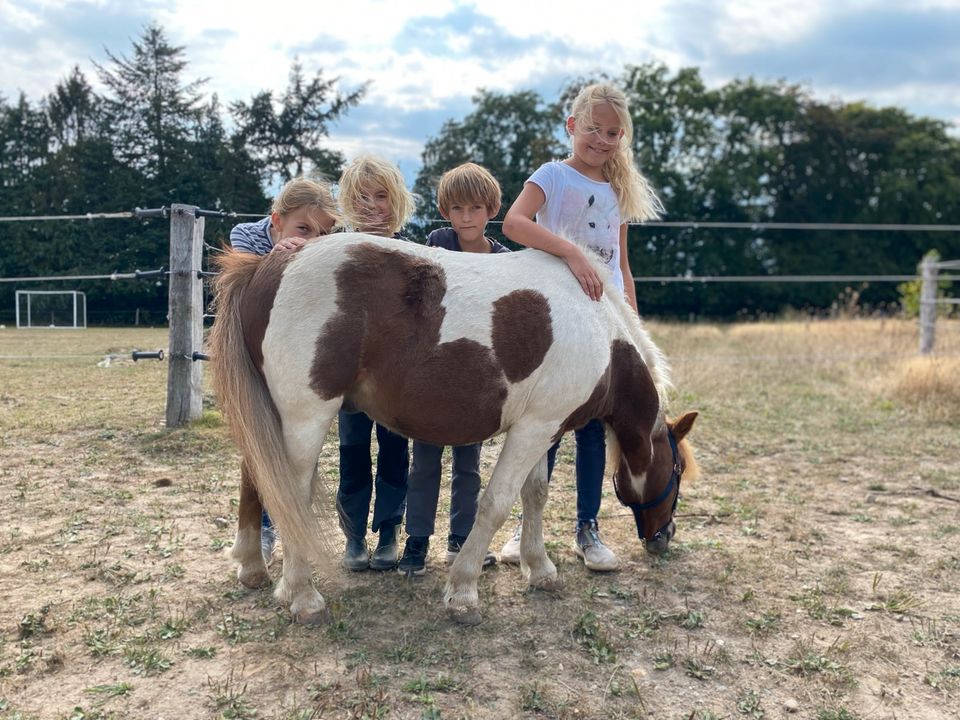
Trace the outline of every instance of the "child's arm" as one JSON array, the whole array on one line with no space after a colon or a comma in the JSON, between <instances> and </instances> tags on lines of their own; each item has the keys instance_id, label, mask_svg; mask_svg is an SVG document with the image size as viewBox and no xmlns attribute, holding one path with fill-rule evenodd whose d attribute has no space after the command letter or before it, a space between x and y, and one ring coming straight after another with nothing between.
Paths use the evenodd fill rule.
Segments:
<instances>
[{"instance_id":1,"label":"child's arm","mask_svg":"<svg viewBox=\"0 0 960 720\"><path fill-rule=\"evenodd\" d=\"M628 302L637 314L639 315L636 296L636 290L628 255L627 246L627 233L628 225L625 223L620 225L620 267L623 278L624 284L625 295Z\"/></svg>"},{"instance_id":2,"label":"child's arm","mask_svg":"<svg viewBox=\"0 0 960 720\"><path fill-rule=\"evenodd\" d=\"M585 293L594 300L599 300L602 295L603 285L599 275L579 247L573 243L565 240L537 224L533 219L546 200L543 190L535 183L527 182L517 199L506 214L502 228L505 235L512 240L527 246L545 251L563 259L577 279Z\"/></svg>"}]
</instances>

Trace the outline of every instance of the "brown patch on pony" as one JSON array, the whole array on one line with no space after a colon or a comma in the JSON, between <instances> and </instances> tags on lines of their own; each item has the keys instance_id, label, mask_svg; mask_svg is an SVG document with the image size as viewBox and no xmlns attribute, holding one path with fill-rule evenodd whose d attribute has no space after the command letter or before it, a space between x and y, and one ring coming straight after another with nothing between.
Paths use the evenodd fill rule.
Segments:
<instances>
[{"instance_id":1,"label":"brown patch on pony","mask_svg":"<svg viewBox=\"0 0 960 720\"><path fill-rule=\"evenodd\" d=\"M651 456L650 437L659 415L659 397L650 372L636 348L626 340L616 339L611 344L609 365L599 380L588 400L570 414L559 427L553 438L554 443L567 431L582 427L593 418L599 418L609 425L616 435L618 453L622 463L627 461L637 474L643 473L649 464Z\"/></svg>"},{"instance_id":2,"label":"brown patch on pony","mask_svg":"<svg viewBox=\"0 0 960 720\"><path fill-rule=\"evenodd\" d=\"M613 409L608 420L620 441L621 465L625 462L634 475L641 475L649 467L652 457L652 434L660 414L658 392L649 369L636 348L625 340L617 339L611 344L611 364ZM633 394L626 393L629 387Z\"/></svg>"},{"instance_id":3,"label":"brown patch on pony","mask_svg":"<svg viewBox=\"0 0 960 720\"><path fill-rule=\"evenodd\" d=\"M496 300L493 305L492 328L492 341L494 352L508 380L512 383L519 382L529 376L542 362L553 341L550 306L546 297L538 291L525 289L512 292Z\"/></svg>"},{"instance_id":4,"label":"brown patch on pony","mask_svg":"<svg viewBox=\"0 0 960 720\"><path fill-rule=\"evenodd\" d=\"M582 428L591 420L595 418L606 418L610 412L612 400L610 393L611 381L611 367L610 364L602 374L589 398L582 405L577 408L563 421L551 440L555 444L566 432Z\"/></svg>"},{"instance_id":5,"label":"brown patch on pony","mask_svg":"<svg viewBox=\"0 0 960 720\"><path fill-rule=\"evenodd\" d=\"M311 388L325 400L344 395L346 404L361 410L398 433L439 445L460 445L489 437L499 429L503 405L508 387L492 350L466 337L440 344L440 329L446 312L441 303L446 291L446 274L440 265L430 260L370 243L354 245L347 250L348 258L335 273L338 312L327 322L317 340L310 375ZM488 389L478 398L476 387Z\"/></svg>"},{"instance_id":6,"label":"brown patch on pony","mask_svg":"<svg viewBox=\"0 0 960 720\"><path fill-rule=\"evenodd\" d=\"M258 370L263 373L263 357L262 344L279 285L286 266L295 254L291 252L276 252L257 258L260 264L243 294L240 306L244 338L251 359Z\"/></svg>"}]
</instances>

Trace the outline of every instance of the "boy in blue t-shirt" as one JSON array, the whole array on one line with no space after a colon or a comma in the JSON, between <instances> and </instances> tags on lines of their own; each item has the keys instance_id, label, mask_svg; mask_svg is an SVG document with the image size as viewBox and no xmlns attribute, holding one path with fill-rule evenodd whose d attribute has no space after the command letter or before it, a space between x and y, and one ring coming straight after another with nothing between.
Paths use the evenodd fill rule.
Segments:
<instances>
[{"instance_id":1,"label":"boy in blue t-shirt","mask_svg":"<svg viewBox=\"0 0 960 720\"><path fill-rule=\"evenodd\" d=\"M431 232L425 244L453 251L482 253L509 252L508 248L484 235L487 222L498 214L501 203L501 189L497 182L487 170L473 163L465 163L442 175L437 191L437 197L440 213L452 226ZM444 448L414 441L412 463L408 479L406 529L408 536L403 554L398 564L398 573L405 575L421 575L425 573L429 540L434 531L441 476L441 461ZM481 443L452 448L452 463L450 521L446 560L448 565L456 558L474 523L481 484L479 470ZM496 557L489 552L484 560L484 566L496 563Z\"/></svg>"}]
</instances>

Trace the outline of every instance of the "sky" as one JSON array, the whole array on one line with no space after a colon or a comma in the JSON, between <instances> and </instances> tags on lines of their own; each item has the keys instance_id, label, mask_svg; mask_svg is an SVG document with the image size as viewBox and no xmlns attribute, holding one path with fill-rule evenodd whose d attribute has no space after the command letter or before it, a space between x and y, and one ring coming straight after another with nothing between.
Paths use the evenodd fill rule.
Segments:
<instances>
[{"instance_id":1,"label":"sky","mask_svg":"<svg viewBox=\"0 0 960 720\"><path fill-rule=\"evenodd\" d=\"M523 0L484 0L480 3L451 0L340 0L336 2L155 0L0 0L0 93L10 102L22 92L37 103L77 64L95 88L99 87L94 63L107 63L107 51L126 57L147 23L159 22L172 45L185 47L186 79L208 78L203 92L217 94L223 105L267 90L284 91L292 62L298 58L307 73L339 78L344 91L370 83L366 97L331 129L330 145L350 158L361 152L375 152L397 163L410 182L416 176L424 141L437 135L446 119L459 120L472 110L471 98L479 88L501 92L533 89L552 102L570 79L620 73L626 65L660 61L672 70L696 66L709 88L740 78L797 83L821 100L864 101L876 107L896 105L913 114L953 123L952 134L960 134L960 0L803 0L647 0L629 3L622 0L527 2Z\"/></svg>"}]
</instances>

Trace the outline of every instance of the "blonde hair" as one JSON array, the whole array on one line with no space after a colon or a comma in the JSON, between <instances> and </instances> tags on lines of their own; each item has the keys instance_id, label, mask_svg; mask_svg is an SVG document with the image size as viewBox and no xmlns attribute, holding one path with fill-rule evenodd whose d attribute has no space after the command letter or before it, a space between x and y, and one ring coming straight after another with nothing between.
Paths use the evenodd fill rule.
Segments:
<instances>
[{"instance_id":1,"label":"blonde hair","mask_svg":"<svg viewBox=\"0 0 960 720\"><path fill-rule=\"evenodd\" d=\"M287 182L276 196L272 205L271 212L284 216L303 207L314 208L336 219L338 216L336 207L329 184L324 180L301 177L294 178Z\"/></svg>"},{"instance_id":2,"label":"blonde hair","mask_svg":"<svg viewBox=\"0 0 960 720\"><path fill-rule=\"evenodd\" d=\"M613 86L598 83L584 87L572 102L571 113L576 125L583 127L591 125L594 109L601 104L608 104L616 113L624 134L614 151L602 167L603 176L609 182L617 197L622 222L634 220L644 221L656 219L663 210L662 204L648 181L636 167L632 151L633 125L624 93Z\"/></svg>"},{"instance_id":3,"label":"blonde hair","mask_svg":"<svg viewBox=\"0 0 960 720\"><path fill-rule=\"evenodd\" d=\"M502 193L500 185L488 170L472 162L467 162L452 169L443 174L437 188L437 201L440 209L447 212L452 205L474 203L483 204L489 212L497 212L501 206Z\"/></svg>"},{"instance_id":4,"label":"blonde hair","mask_svg":"<svg viewBox=\"0 0 960 720\"><path fill-rule=\"evenodd\" d=\"M361 155L353 160L344 170L339 180L339 199L345 222L355 229L376 226L376 230L386 236L393 236L405 225L414 212L415 205L414 196L407 188L403 176L396 165L371 155ZM388 222L389 227L380 227L378 223L371 220L370 212L363 198L373 190L381 188L388 194L391 210Z\"/></svg>"}]
</instances>

